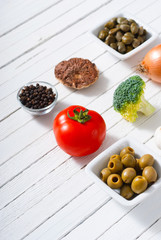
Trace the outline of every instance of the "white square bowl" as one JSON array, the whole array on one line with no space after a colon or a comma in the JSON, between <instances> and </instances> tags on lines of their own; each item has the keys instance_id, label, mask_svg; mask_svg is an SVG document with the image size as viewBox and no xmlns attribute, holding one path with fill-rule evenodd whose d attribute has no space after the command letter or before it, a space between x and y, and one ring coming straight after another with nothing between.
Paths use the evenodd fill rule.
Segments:
<instances>
[{"instance_id":1,"label":"white square bowl","mask_svg":"<svg viewBox=\"0 0 161 240\"><path fill-rule=\"evenodd\" d=\"M118 141L112 145L110 147L100 154L86 166L85 170L98 185L109 195L118 202L123 205L128 206L133 206L141 202L147 198L153 195L153 194L157 189L161 188L161 157L155 153L153 152L143 144L140 143L136 140L132 139L128 137L125 137ZM137 157L138 158L145 154L151 154L154 158L155 159L154 164L154 168L156 169L158 176L157 181L149 187L148 187L146 191L136 196L132 199L128 200L124 198L119 194L119 190L116 190L112 189L105 183L101 180L100 175L101 170L107 166L110 156L115 154L119 154L122 149L123 148L127 146L129 146L134 149L135 152Z\"/></svg>"},{"instance_id":2,"label":"white square bowl","mask_svg":"<svg viewBox=\"0 0 161 240\"><path fill-rule=\"evenodd\" d=\"M130 57L139 52L146 47L156 39L158 35L157 34L157 33L153 31L153 30L150 26L146 24L142 21L138 19L130 14L125 12L123 13L121 13L117 12L116 14L109 17L101 21L99 24L89 31L90 36L99 44L106 50L118 58L122 60L124 60ZM113 19L115 17L124 17L130 19L134 19L139 26L143 26L143 27L147 32L147 40L141 44L141 45L129 52L125 54L122 54L118 52L106 44L101 40L98 37L99 32L103 29L105 23L109 21L112 17Z\"/></svg>"}]
</instances>

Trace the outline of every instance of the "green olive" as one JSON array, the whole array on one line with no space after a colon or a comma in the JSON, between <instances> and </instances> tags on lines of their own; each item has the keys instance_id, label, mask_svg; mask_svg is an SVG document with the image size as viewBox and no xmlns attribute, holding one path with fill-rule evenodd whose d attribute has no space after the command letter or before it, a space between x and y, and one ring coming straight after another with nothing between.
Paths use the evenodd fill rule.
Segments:
<instances>
[{"instance_id":1,"label":"green olive","mask_svg":"<svg viewBox=\"0 0 161 240\"><path fill-rule=\"evenodd\" d=\"M119 24L127 19L123 17L118 17L117 20L118 25Z\"/></svg>"},{"instance_id":2,"label":"green olive","mask_svg":"<svg viewBox=\"0 0 161 240\"><path fill-rule=\"evenodd\" d=\"M119 29L120 28L114 28L110 30L109 33L111 35L115 34Z\"/></svg>"},{"instance_id":3,"label":"green olive","mask_svg":"<svg viewBox=\"0 0 161 240\"><path fill-rule=\"evenodd\" d=\"M132 23L130 27L131 33L134 34L134 35L138 33L139 28L136 23Z\"/></svg>"},{"instance_id":4,"label":"green olive","mask_svg":"<svg viewBox=\"0 0 161 240\"><path fill-rule=\"evenodd\" d=\"M120 160L120 156L118 155L112 155L110 158L109 162L108 163L108 168L111 172L112 173L117 173L123 170L123 166Z\"/></svg>"},{"instance_id":5,"label":"green olive","mask_svg":"<svg viewBox=\"0 0 161 240\"><path fill-rule=\"evenodd\" d=\"M107 179L108 177L111 173L109 169L108 168L104 168L104 170L103 168L100 174L101 178L102 181L107 182Z\"/></svg>"},{"instance_id":6,"label":"green olive","mask_svg":"<svg viewBox=\"0 0 161 240\"><path fill-rule=\"evenodd\" d=\"M108 186L113 189L117 189L120 188L123 184L122 180L119 174L112 174L108 177L107 182Z\"/></svg>"},{"instance_id":7,"label":"green olive","mask_svg":"<svg viewBox=\"0 0 161 240\"><path fill-rule=\"evenodd\" d=\"M132 43L132 46L135 48L139 46L140 45L140 41L137 39L135 37Z\"/></svg>"},{"instance_id":8,"label":"green olive","mask_svg":"<svg viewBox=\"0 0 161 240\"><path fill-rule=\"evenodd\" d=\"M136 163L135 168L136 172L139 173L141 172L141 169L139 165L139 159L136 159Z\"/></svg>"},{"instance_id":9,"label":"green olive","mask_svg":"<svg viewBox=\"0 0 161 240\"><path fill-rule=\"evenodd\" d=\"M115 34L117 35L115 36L117 41L120 42L121 42L122 38L123 35L121 31L119 31Z\"/></svg>"},{"instance_id":10,"label":"green olive","mask_svg":"<svg viewBox=\"0 0 161 240\"><path fill-rule=\"evenodd\" d=\"M131 186L132 191L138 194L139 194L145 191L148 185L148 183L146 179L144 178L146 177L140 176L136 176L133 180Z\"/></svg>"},{"instance_id":11,"label":"green olive","mask_svg":"<svg viewBox=\"0 0 161 240\"><path fill-rule=\"evenodd\" d=\"M141 25L141 27L139 27L139 32L137 33L141 36L144 35L144 29Z\"/></svg>"},{"instance_id":12,"label":"green olive","mask_svg":"<svg viewBox=\"0 0 161 240\"><path fill-rule=\"evenodd\" d=\"M114 43L116 42L116 38L112 35L110 35L106 37L105 42L107 45L111 45L109 44Z\"/></svg>"},{"instance_id":13,"label":"green olive","mask_svg":"<svg viewBox=\"0 0 161 240\"><path fill-rule=\"evenodd\" d=\"M135 154L134 148L133 150L132 148L128 146L124 148L123 148L120 153L120 156L122 159L123 155L124 155L128 153L134 156Z\"/></svg>"},{"instance_id":14,"label":"green olive","mask_svg":"<svg viewBox=\"0 0 161 240\"><path fill-rule=\"evenodd\" d=\"M128 19L128 21L130 24L135 23L136 23L135 20L131 19Z\"/></svg>"},{"instance_id":15,"label":"green olive","mask_svg":"<svg viewBox=\"0 0 161 240\"><path fill-rule=\"evenodd\" d=\"M133 42L134 36L132 33L128 32L124 34L122 38L122 42L127 45L131 44Z\"/></svg>"},{"instance_id":16,"label":"green olive","mask_svg":"<svg viewBox=\"0 0 161 240\"><path fill-rule=\"evenodd\" d=\"M133 178L136 177L136 172L134 168L125 168L122 172L121 177L124 182L128 184L132 182Z\"/></svg>"},{"instance_id":17,"label":"green olive","mask_svg":"<svg viewBox=\"0 0 161 240\"><path fill-rule=\"evenodd\" d=\"M130 26L127 24L121 24L120 27L121 30L125 32L128 32L130 30Z\"/></svg>"},{"instance_id":18,"label":"green olive","mask_svg":"<svg viewBox=\"0 0 161 240\"><path fill-rule=\"evenodd\" d=\"M144 176L148 183L152 183L156 181L157 179L157 173L155 169L151 166L148 166L144 168L142 174L142 176Z\"/></svg>"},{"instance_id":19,"label":"green olive","mask_svg":"<svg viewBox=\"0 0 161 240\"><path fill-rule=\"evenodd\" d=\"M126 48L126 51L127 53L131 51L132 49L133 51L133 47L130 45L129 44Z\"/></svg>"},{"instance_id":20,"label":"green olive","mask_svg":"<svg viewBox=\"0 0 161 240\"><path fill-rule=\"evenodd\" d=\"M125 53L126 52L126 48L124 43L123 42L119 42L117 43L118 49L118 51L121 53Z\"/></svg>"},{"instance_id":21,"label":"green olive","mask_svg":"<svg viewBox=\"0 0 161 240\"><path fill-rule=\"evenodd\" d=\"M133 155L126 153L128 154L123 155L123 157L121 159L122 164L126 167L130 167L134 168L136 164L136 160Z\"/></svg>"},{"instance_id":22,"label":"green olive","mask_svg":"<svg viewBox=\"0 0 161 240\"><path fill-rule=\"evenodd\" d=\"M102 40L104 40L107 36L108 34L106 30L101 30L99 33L98 38Z\"/></svg>"},{"instance_id":23,"label":"green olive","mask_svg":"<svg viewBox=\"0 0 161 240\"><path fill-rule=\"evenodd\" d=\"M115 43L111 43L110 46L111 47L116 50L117 50L117 44Z\"/></svg>"},{"instance_id":24,"label":"green olive","mask_svg":"<svg viewBox=\"0 0 161 240\"><path fill-rule=\"evenodd\" d=\"M120 195L125 198L128 199L129 199L133 196L134 192L132 190L130 186L125 184L125 185L122 186L120 190Z\"/></svg>"},{"instance_id":25,"label":"green olive","mask_svg":"<svg viewBox=\"0 0 161 240\"><path fill-rule=\"evenodd\" d=\"M145 36L138 36L137 38L140 42L141 45L145 40Z\"/></svg>"},{"instance_id":26,"label":"green olive","mask_svg":"<svg viewBox=\"0 0 161 240\"><path fill-rule=\"evenodd\" d=\"M139 160L139 165L141 169L143 169L147 166L152 166L154 162L154 160L153 156L149 154L146 154L142 156Z\"/></svg>"},{"instance_id":27,"label":"green olive","mask_svg":"<svg viewBox=\"0 0 161 240\"><path fill-rule=\"evenodd\" d=\"M110 159L111 160L117 159L121 161L121 159L120 155L115 154L111 156Z\"/></svg>"},{"instance_id":28,"label":"green olive","mask_svg":"<svg viewBox=\"0 0 161 240\"><path fill-rule=\"evenodd\" d=\"M116 24L116 28L120 29L120 24Z\"/></svg>"},{"instance_id":29,"label":"green olive","mask_svg":"<svg viewBox=\"0 0 161 240\"><path fill-rule=\"evenodd\" d=\"M108 35L109 31L109 30L106 26L104 29L107 33Z\"/></svg>"},{"instance_id":30,"label":"green olive","mask_svg":"<svg viewBox=\"0 0 161 240\"><path fill-rule=\"evenodd\" d=\"M122 21L121 20L121 24L128 24L129 25L130 24L128 20L126 19Z\"/></svg>"},{"instance_id":31,"label":"green olive","mask_svg":"<svg viewBox=\"0 0 161 240\"><path fill-rule=\"evenodd\" d=\"M114 28L115 24L114 21L109 21L103 26L106 27L109 29L110 29Z\"/></svg>"},{"instance_id":32,"label":"green olive","mask_svg":"<svg viewBox=\"0 0 161 240\"><path fill-rule=\"evenodd\" d=\"M111 19L112 23L113 21L115 25L117 22L117 18L115 17Z\"/></svg>"}]
</instances>

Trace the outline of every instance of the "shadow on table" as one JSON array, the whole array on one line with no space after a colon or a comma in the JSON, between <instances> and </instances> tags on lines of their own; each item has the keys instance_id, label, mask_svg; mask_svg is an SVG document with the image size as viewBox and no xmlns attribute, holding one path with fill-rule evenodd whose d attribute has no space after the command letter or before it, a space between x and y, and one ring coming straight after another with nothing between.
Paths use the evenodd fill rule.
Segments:
<instances>
[{"instance_id":1,"label":"shadow on table","mask_svg":"<svg viewBox=\"0 0 161 240\"><path fill-rule=\"evenodd\" d=\"M147 52L155 46L159 44L160 44L160 38L158 37L157 39L144 49L140 51L140 52L129 58L125 60L124 61L125 65L127 65L127 67L130 67L134 70L132 71L137 71L135 72L139 75L141 74L136 70L138 65L139 65L139 64L143 59Z\"/></svg>"},{"instance_id":2,"label":"shadow on table","mask_svg":"<svg viewBox=\"0 0 161 240\"><path fill-rule=\"evenodd\" d=\"M155 222L156 220L160 218L161 214L161 204L160 200L161 196L161 188L155 192L147 199L141 203L131 211L128 215L136 220L143 229L146 229L151 226L151 224ZM150 230L153 231L153 229Z\"/></svg>"},{"instance_id":3,"label":"shadow on table","mask_svg":"<svg viewBox=\"0 0 161 240\"><path fill-rule=\"evenodd\" d=\"M74 160L84 168L88 163L101 153L109 147L118 140L119 139L117 139L112 136L108 134L105 139L103 143L99 149L95 152L89 155L82 157L73 157L73 161Z\"/></svg>"},{"instance_id":4,"label":"shadow on table","mask_svg":"<svg viewBox=\"0 0 161 240\"><path fill-rule=\"evenodd\" d=\"M49 113L48 114L37 117L34 117L37 122L43 125L49 129L52 129L53 123L54 120L57 114L62 110L68 107L70 105L60 101L59 100L53 110Z\"/></svg>"}]
</instances>

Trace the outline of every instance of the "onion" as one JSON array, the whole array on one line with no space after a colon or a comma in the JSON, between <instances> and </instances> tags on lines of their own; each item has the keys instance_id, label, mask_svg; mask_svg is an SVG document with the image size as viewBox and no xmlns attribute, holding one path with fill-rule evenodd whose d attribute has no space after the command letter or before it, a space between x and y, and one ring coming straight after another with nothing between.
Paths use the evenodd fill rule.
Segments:
<instances>
[{"instance_id":1,"label":"onion","mask_svg":"<svg viewBox=\"0 0 161 240\"><path fill-rule=\"evenodd\" d=\"M143 60L139 65L139 66L138 70L146 75L152 80L156 82L161 83L161 44L160 44L151 49L145 56Z\"/></svg>"}]
</instances>

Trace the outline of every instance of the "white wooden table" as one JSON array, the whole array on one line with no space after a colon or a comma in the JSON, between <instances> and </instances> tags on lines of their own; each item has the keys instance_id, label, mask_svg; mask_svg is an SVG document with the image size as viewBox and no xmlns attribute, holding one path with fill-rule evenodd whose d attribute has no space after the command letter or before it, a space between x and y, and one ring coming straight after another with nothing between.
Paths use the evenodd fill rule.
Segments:
<instances>
[{"instance_id":1,"label":"white wooden table","mask_svg":"<svg viewBox=\"0 0 161 240\"><path fill-rule=\"evenodd\" d=\"M90 240L97 239L101 240L118 239L130 240L161 239L161 190L142 203L132 208L123 207L112 199L96 185L92 181L85 173L84 168L93 158L117 140L127 135L134 137L160 154L161 152L155 146L153 137L155 129L161 125L161 85L156 84L143 77L147 85L145 96L156 108L156 112L150 117L140 116L134 124L129 123L113 110L112 103L113 93L119 83L135 73L135 67L151 47L160 43L160 36L156 41L143 51L126 61L121 61L110 54L102 48L89 37L87 32L91 27L95 26L100 19L113 14L117 11L128 11L148 24L161 35L161 0L155 0L65 0L0 0L0 7L0 131L0 240L7 240L54 240L58 239L71 240ZM104 143L96 153L82 158L75 158L66 154L57 146L52 129L52 123L57 113L73 103L82 105L99 112L106 121L107 129L107 137ZM16 96L18 89L24 84L33 80L40 80L49 82L55 85L59 94L59 100L53 112L41 117L34 117L22 110L17 103ZM99 80L91 87L81 91L75 91L65 87L54 78L54 67L58 62L72 57L80 57L87 58L96 63L100 71Z\"/></svg>"}]
</instances>

